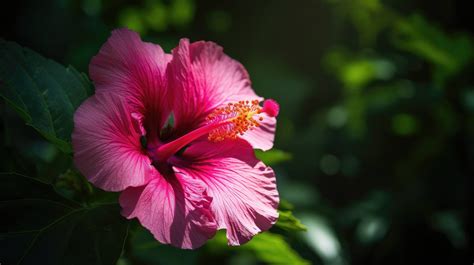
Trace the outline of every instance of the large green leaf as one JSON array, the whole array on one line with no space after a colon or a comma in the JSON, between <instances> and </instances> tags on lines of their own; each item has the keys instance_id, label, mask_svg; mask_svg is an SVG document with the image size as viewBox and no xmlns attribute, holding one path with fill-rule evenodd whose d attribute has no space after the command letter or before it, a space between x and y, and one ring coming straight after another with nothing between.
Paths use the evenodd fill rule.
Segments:
<instances>
[{"instance_id":1,"label":"large green leaf","mask_svg":"<svg viewBox=\"0 0 474 265\"><path fill-rule=\"evenodd\" d=\"M27 48L22 47L12 42L0 40L0 96L19 113L26 123L34 128L50 141L54 143L64 152L71 152L70 140L73 127L73 114L82 101L92 94L92 88L86 76L78 72L71 66L66 68L59 64L43 57Z\"/></svg>"},{"instance_id":2,"label":"large green leaf","mask_svg":"<svg viewBox=\"0 0 474 265\"><path fill-rule=\"evenodd\" d=\"M284 199L281 199L280 202L278 212L279 210L279 217L277 222L275 226L284 230L292 232L305 231L307 230L306 226L302 224L300 220L293 215L294 206L291 203Z\"/></svg>"},{"instance_id":3,"label":"large green leaf","mask_svg":"<svg viewBox=\"0 0 474 265\"><path fill-rule=\"evenodd\" d=\"M268 264L287 264L300 265L309 264L309 262L300 257L297 252L295 252L285 240L283 237L277 234L267 232L258 235L253 238L250 242L243 246L244 249L248 249L254 252L257 257L262 261Z\"/></svg>"},{"instance_id":4,"label":"large green leaf","mask_svg":"<svg viewBox=\"0 0 474 265\"><path fill-rule=\"evenodd\" d=\"M293 215L292 211L286 210L280 210L279 213L279 218L276 224L275 225L280 228L289 231L305 231L307 230L306 226L303 225L299 219L298 219Z\"/></svg>"},{"instance_id":5,"label":"large green leaf","mask_svg":"<svg viewBox=\"0 0 474 265\"><path fill-rule=\"evenodd\" d=\"M118 204L101 204L85 207L65 199L55 192L52 186L24 176L15 174L0 174L0 214L2 218L2 224L0 228L0 251L1 263L9 264L115 264L121 254L128 229L128 222L120 216Z\"/></svg>"},{"instance_id":6,"label":"large green leaf","mask_svg":"<svg viewBox=\"0 0 474 265\"><path fill-rule=\"evenodd\" d=\"M247 243L237 248L227 246L227 241L225 233L222 229L216 235L213 239L209 241L206 247L212 253L220 252L221 253L238 251L237 254L247 253L250 252L260 261L266 264L275 265L287 264L298 265L302 265L309 264L309 262L301 257L296 251L292 249L283 236L269 232L264 232L257 235Z\"/></svg>"}]
</instances>

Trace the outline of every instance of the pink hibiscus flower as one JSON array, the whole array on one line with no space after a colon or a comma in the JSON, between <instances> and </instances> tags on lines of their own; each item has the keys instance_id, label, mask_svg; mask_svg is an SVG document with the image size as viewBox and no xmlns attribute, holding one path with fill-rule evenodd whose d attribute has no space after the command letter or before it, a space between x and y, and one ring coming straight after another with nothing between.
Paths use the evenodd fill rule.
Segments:
<instances>
[{"instance_id":1,"label":"pink hibiscus flower","mask_svg":"<svg viewBox=\"0 0 474 265\"><path fill-rule=\"evenodd\" d=\"M248 74L241 64L224 54L221 47L211 42L190 42L183 38L171 54L164 53L160 46L141 41L137 33L124 29L114 30L109 39L90 63L90 76L96 86L96 94L84 102L75 113L73 138L74 158L76 166L95 186L108 191L122 191L119 201L122 208L122 215L129 219L136 218L162 243L182 248L197 248L213 237L218 229L226 229L229 245L239 245L248 241L256 234L269 229L278 219L277 207L279 199L274 172L255 157L253 148L268 150L273 144L278 104L271 100L265 100L261 108L259 104L263 99L257 96L251 88ZM175 122L168 123L171 116Z\"/></svg>"}]
</instances>

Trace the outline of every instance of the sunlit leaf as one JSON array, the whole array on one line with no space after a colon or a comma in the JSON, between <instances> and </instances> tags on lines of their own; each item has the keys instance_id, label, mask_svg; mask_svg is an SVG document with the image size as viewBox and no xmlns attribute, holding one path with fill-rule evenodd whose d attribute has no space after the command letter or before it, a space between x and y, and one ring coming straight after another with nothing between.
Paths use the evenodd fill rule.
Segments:
<instances>
[{"instance_id":1,"label":"sunlit leaf","mask_svg":"<svg viewBox=\"0 0 474 265\"><path fill-rule=\"evenodd\" d=\"M307 226L308 232L303 234L309 246L328 264L344 264L342 261L342 247L338 238L336 234L332 228L329 222L322 216L314 214L306 215L302 219Z\"/></svg>"},{"instance_id":2,"label":"sunlit leaf","mask_svg":"<svg viewBox=\"0 0 474 265\"><path fill-rule=\"evenodd\" d=\"M283 199L281 197L279 205L279 210L282 211L290 211L294 210L294 205L288 201L289 200Z\"/></svg>"},{"instance_id":3,"label":"sunlit leaf","mask_svg":"<svg viewBox=\"0 0 474 265\"><path fill-rule=\"evenodd\" d=\"M368 216L363 217L357 226L356 233L356 239L363 244L369 244L374 243L382 239L385 235L388 229L388 225L385 219L380 217L367 215Z\"/></svg>"},{"instance_id":4,"label":"sunlit leaf","mask_svg":"<svg viewBox=\"0 0 474 265\"><path fill-rule=\"evenodd\" d=\"M345 88L351 91L356 91L364 87L371 82L375 80L386 80L391 78L395 72L395 67L391 61L383 58L376 58L352 53L343 49L334 49L328 53L324 59L324 63L328 69L330 71L336 75L340 81L344 84Z\"/></svg>"},{"instance_id":5,"label":"sunlit leaf","mask_svg":"<svg viewBox=\"0 0 474 265\"><path fill-rule=\"evenodd\" d=\"M309 262L300 257L297 252L292 249L282 236L272 233L266 232L256 236L248 243L242 246L242 248L247 249L253 252L259 259L267 264L291 264L298 265L309 264Z\"/></svg>"},{"instance_id":6,"label":"sunlit leaf","mask_svg":"<svg viewBox=\"0 0 474 265\"><path fill-rule=\"evenodd\" d=\"M240 254L244 251L247 251L253 254L257 259L265 264L275 265L279 264L289 264L300 265L309 264L309 262L304 259L295 251L291 247L284 238L283 236L269 232L264 232L257 235L247 243L236 248L227 246L226 236L224 231L219 231L216 235L207 245L207 246L212 253L219 252L223 253L226 252L236 252Z\"/></svg>"},{"instance_id":7,"label":"sunlit leaf","mask_svg":"<svg viewBox=\"0 0 474 265\"><path fill-rule=\"evenodd\" d=\"M46 59L27 48L22 47L12 42L0 40L0 96L21 115L27 124L33 127L47 139L55 144L64 152L71 152L70 140L73 127L73 115L75 110L92 92L90 84L86 77L71 67L66 68L51 60Z\"/></svg>"},{"instance_id":8,"label":"sunlit leaf","mask_svg":"<svg viewBox=\"0 0 474 265\"><path fill-rule=\"evenodd\" d=\"M255 150L255 153L258 159L262 160L266 165L273 165L290 160L291 160L292 156L291 154L277 149L273 149L265 152L260 150Z\"/></svg>"},{"instance_id":9,"label":"sunlit leaf","mask_svg":"<svg viewBox=\"0 0 474 265\"><path fill-rule=\"evenodd\" d=\"M274 224L278 227L288 231L306 231L307 229L301 222L300 220L295 217L291 211L285 210L287 211L281 211L280 209L279 214L279 218L276 224Z\"/></svg>"}]
</instances>

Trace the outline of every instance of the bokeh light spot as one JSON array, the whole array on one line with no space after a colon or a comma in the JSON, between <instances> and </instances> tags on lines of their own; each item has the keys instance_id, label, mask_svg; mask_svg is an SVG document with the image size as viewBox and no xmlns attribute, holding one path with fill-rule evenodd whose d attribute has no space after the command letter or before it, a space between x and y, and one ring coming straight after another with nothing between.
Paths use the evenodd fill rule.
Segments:
<instances>
[{"instance_id":1,"label":"bokeh light spot","mask_svg":"<svg viewBox=\"0 0 474 265\"><path fill-rule=\"evenodd\" d=\"M371 216L367 216L361 220L358 226L357 225L356 235L359 241L364 244L367 244L375 242L381 239L386 233L388 229L387 223L384 219L377 217Z\"/></svg>"},{"instance_id":2,"label":"bokeh light spot","mask_svg":"<svg viewBox=\"0 0 474 265\"><path fill-rule=\"evenodd\" d=\"M90 16L94 16L99 14L101 10L101 0L83 0L82 3L82 8L85 13Z\"/></svg>"},{"instance_id":3,"label":"bokeh light spot","mask_svg":"<svg viewBox=\"0 0 474 265\"><path fill-rule=\"evenodd\" d=\"M392 121L392 126L393 132L397 134L398 135L404 136L408 136L414 134L418 129L418 123L415 117L409 114L403 113L395 115L395 116Z\"/></svg>"},{"instance_id":4,"label":"bokeh light spot","mask_svg":"<svg viewBox=\"0 0 474 265\"><path fill-rule=\"evenodd\" d=\"M338 173L340 169L340 160L336 156L329 154L327 154L323 156L320 161L320 168L325 174L330 175L334 175Z\"/></svg>"},{"instance_id":5,"label":"bokeh light spot","mask_svg":"<svg viewBox=\"0 0 474 265\"><path fill-rule=\"evenodd\" d=\"M175 26L179 28L183 28L191 23L194 17L195 9L193 1L187 0L175 0L170 3L172 4L171 5L169 10L170 22Z\"/></svg>"},{"instance_id":6,"label":"bokeh light spot","mask_svg":"<svg viewBox=\"0 0 474 265\"><path fill-rule=\"evenodd\" d=\"M339 128L345 125L347 121L347 112L344 107L340 106L337 106L330 109L327 115L327 121L330 126L335 128Z\"/></svg>"},{"instance_id":7,"label":"bokeh light spot","mask_svg":"<svg viewBox=\"0 0 474 265\"><path fill-rule=\"evenodd\" d=\"M145 19L150 28L156 31L162 31L166 30L168 26L167 15L167 11L166 6L165 6L159 2L157 2L150 6L146 11L145 15Z\"/></svg>"},{"instance_id":8,"label":"bokeh light spot","mask_svg":"<svg viewBox=\"0 0 474 265\"><path fill-rule=\"evenodd\" d=\"M119 15L119 24L126 27L130 29L138 32L142 34L146 33L146 27L143 22L141 18L141 14L139 10L135 8L125 8Z\"/></svg>"}]
</instances>

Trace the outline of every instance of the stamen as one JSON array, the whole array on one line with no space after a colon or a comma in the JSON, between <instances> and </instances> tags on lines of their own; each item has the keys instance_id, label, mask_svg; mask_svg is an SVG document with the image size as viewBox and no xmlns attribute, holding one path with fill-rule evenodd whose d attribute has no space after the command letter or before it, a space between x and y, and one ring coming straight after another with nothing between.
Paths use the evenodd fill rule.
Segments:
<instances>
[{"instance_id":1,"label":"stamen","mask_svg":"<svg viewBox=\"0 0 474 265\"><path fill-rule=\"evenodd\" d=\"M217 142L227 139L236 139L239 135L243 135L247 131L259 126L261 125L258 121L262 121L263 117L259 117L258 120L254 120L254 115L262 113L262 109L259 105L259 100L246 101L240 101L236 103L229 103L224 107L216 108L206 119L209 125L210 124L220 123L222 125L210 131L208 138L210 141Z\"/></svg>"},{"instance_id":2,"label":"stamen","mask_svg":"<svg viewBox=\"0 0 474 265\"><path fill-rule=\"evenodd\" d=\"M155 149L150 151L150 156L157 161L165 161L180 150L193 141L207 134L210 141L218 142L227 139L236 139L239 135L243 135L247 131L260 126L259 121L263 121L264 117L258 116L258 122L253 116L264 113L270 117L275 117L278 113L278 106L276 102L269 107L264 103L264 108L261 108L257 99L252 101L240 101L236 103L229 103L224 107L217 108L206 118L207 124L192 131L172 141L162 145Z\"/></svg>"}]
</instances>

